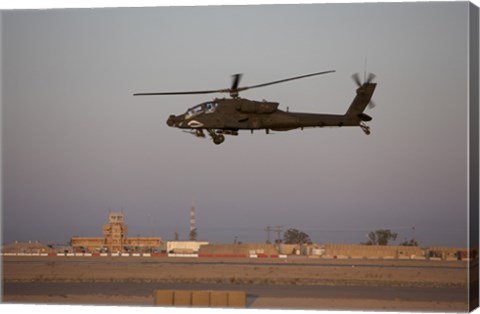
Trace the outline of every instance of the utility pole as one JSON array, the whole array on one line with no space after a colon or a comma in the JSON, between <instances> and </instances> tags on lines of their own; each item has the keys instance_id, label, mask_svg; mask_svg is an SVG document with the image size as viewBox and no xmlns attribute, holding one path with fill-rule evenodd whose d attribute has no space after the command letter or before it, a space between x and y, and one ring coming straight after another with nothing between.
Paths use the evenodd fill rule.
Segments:
<instances>
[{"instance_id":1,"label":"utility pole","mask_svg":"<svg viewBox=\"0 0 480 314\"><path fill-rule=\"evenodd\" d=\"M280 243L282 242L281 237L282 232L283 230L283 226L279 225L276 225L274 229L274 230L277 234L277 238L276 243Z\"/></svg>"},{"instance_id":2,"label":"utility pole","mask_svg":"<svg viewBox=\"0 0 480 314\"><path fill-rule=\"evenodd\" d=\"M176 227L176 229L174 235L174 239L175 241L179 241L178 224Z\"/></svg>"},{"instance_id":3,"label":"utility pole","mask_svg":"<svg viewBox=\"0 0 480 314\"><path fill-rule=\"evenodd\" d=\"M267 226L265 230L267 233L267 238L266 242L267 244L271 244L270 236L271 228L270 226Z\"/></svg>"},{"instance_id":4,"label":"utility pole","mask_svg":"<svg viewBox=\"0 0 480 314\"><path fill-rule=\"evenodd\" d=\"M412 229L412 233L413 243L416 243L416 233L415 226L413 226Z\"/></svg>"}]
</instances>

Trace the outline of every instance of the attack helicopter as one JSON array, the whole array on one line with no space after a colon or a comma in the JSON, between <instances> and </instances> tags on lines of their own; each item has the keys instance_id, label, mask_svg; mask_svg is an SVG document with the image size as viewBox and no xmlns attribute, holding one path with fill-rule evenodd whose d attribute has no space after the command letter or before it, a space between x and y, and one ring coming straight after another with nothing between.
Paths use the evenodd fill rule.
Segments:
<instances>
[{"instance_id":1,"label":"attack helicopter","mask_svg":"<svg viewBox=\"0 0 480 314\"><path fill-rule=\"evenodd\" d=\"M204 102L188 109L185 113L178 115L170 115L166 122L168 126L182 129L198 137L206 138L205 131L217 146L225 141L225 135L238 135L239 130L250 130L253 134L254 130L264 129L267 134L271 131L284 131L314 127L330 127L359 126L369 136L371 128L364 123L373 120L370 116L364 113L367 105L373 109L374 105L371 99L377 84L372 82L376 76L371 73L367 76L365 72L363 84L358 73L351 76L358 86L354 99L345 114L326 114L291 112L278 109L279 103L277 102L251 100L239 97L239 92L247 90L314 76L322 75L335 72L335 70L329 70L275 81L251 86L239 87L242 74L234 74L230 88L214 90L175 92L137 93L133 96L206 94L215 93L228 93L231 98L216 98L211 101Z\"/></svg>"}]
</instances>

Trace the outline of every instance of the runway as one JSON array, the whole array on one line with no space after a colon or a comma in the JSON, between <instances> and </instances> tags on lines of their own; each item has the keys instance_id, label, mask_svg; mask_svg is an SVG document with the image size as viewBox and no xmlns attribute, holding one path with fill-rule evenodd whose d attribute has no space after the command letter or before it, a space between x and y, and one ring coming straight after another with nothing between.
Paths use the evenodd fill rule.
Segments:
<instances>
[{"instance_id":1,"label":"runway","mask_svg":"<svg viewBox=\"0 0 480 314\"><path fill-rule=\"evenodd\" d=\"M247 307L253 308L344 309L375 309L439 311L464 311L468 305L467 263L460 261L388 260L347 259L343 260L292 258L287 260L275 259L159 258L123 257L4 257L3 262L4 269L3 288L3 299L7 302L19 303L133 305L147 306L153 304L153 292L158 289L177 290L236 290L245 291L247 295Z\"/></svg>"},{"instance_id":2,"label":"runway","mask_svg":"<svg viewBox=\"0 0 480 314\"><path fill-rule=\"evenodd\" d=\"M310 286L286 285L253 285L231 284L179 284L171 283L167 284L161 283L6 283L3 287L3 295L14 295L96 295L151 296L154 290L158 289L189 290L237 290L246 291L249 298L266 297L280 298L284 297L305 298L321 298L348 299L355 298L385 300L424 301L467 302L467 288L445 288L391 287L343 286L320 286L316 285Z\"/></svg>"}]
</instances>

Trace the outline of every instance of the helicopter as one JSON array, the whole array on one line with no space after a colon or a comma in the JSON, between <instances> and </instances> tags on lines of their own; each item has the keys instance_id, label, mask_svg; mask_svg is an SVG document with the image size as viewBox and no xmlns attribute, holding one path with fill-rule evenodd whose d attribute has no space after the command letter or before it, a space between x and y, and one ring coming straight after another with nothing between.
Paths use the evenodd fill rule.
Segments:
<instances>
[{"instance_id":1,"label":"helicopter","mask_svg":"<svg viewBox=\"0 0 480 314\"><path fill-rule=\"evenodd\" d=\"M215 93L228 93L231 98L219 98L199 104L188 109L185 113L178 115L171 114L167 120L167 125L181 129L198 137L205 138L207 133L212 139L214 144L218 145L224 142L226 135L236 136L240 130L248 130L252 131L264 129L267 134L271 131L286 131L299 128L326 127L359 126L368 136L371 132L369 127L364 123L373 120L370 116L364 113L367 105L371 108L375 106L371 99L377 84L372 82L376 76L372 73L365 74L363 84L358 73L351 76L357 85L356 94L351 104L345 114L327 114L292 112L278 109L279 103L277 102L251 100L239 97L239 92L247 90L314 76L322 75L335 72L335 70L328 70L251 86L239 87L242 74L236 74L232 76L232 83L230 88L213 90L175 92L137 93L133 96L206 94Z\"/></svg>"}]
</instances>

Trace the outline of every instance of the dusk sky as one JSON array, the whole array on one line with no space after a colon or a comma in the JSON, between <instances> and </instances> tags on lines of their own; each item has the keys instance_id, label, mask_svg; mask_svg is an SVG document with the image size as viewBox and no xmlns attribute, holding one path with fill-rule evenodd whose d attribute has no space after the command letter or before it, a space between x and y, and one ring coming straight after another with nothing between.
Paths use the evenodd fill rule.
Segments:
<instances>
[{"instance_id":1,"label":"dusk sky","mask_svg":"<svg viewBox=\"0 0 480 314\"><path fill-rule=\"evenodd\" d=\"M3 102L2 110L3 206L3 243L29 240L64 244L73 236L99 236L110 211L124 211L131 236L159 236L165 240L172 239L177 228L182 239L188 236L190 208L195 205L199 240L232 243L236 235L241 242L265 242L265 227L278 225L303 230L317 243L365 243L368 231L386 228L398 233L397 243L412 238L412 226L419 244L467 247L468 21L468 2L435 3L336 4L36 10L2 12ZM169 114L180 114L190 107L223 95L133 97L132 93L229 88L232 74L244 73L240 86L253 85L299 75L334 69L336 73L245 91L240 96L247 99L277 101L285 111L344 114L353 99L356 87L350 75L364 72L374 72L378 85L373 98L377 106L366 113L372 116L370 137L357 128L321 128L272 133L243 131L218 146L165 125Z\"/></svg>"}]
</instances>

